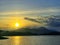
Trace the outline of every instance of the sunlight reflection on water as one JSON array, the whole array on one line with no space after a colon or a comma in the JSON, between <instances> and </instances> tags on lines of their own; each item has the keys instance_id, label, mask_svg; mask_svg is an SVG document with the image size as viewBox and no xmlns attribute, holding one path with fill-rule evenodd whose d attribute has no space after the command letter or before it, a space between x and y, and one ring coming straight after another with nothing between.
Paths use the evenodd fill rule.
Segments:
<instances>
[{"instance_id":1,"label":"sunlight reflection on water","mask_svg":"<svg viewBox=\"0 0 60 45\"><path fill-rule=\"evenodd\" d=\"M12 45L20 45L21 39L22 37L17 36L13 36L11 37L12 43Z\"/></svg>"},{"instance_id":2,"label":"sunlight reflection on water","mask_svg":"<svg viewBox=\"0 0 60 45\"><path fill-rule=\"evenodd\" d=\"M8 36L9 39L4 40L0 40L0 45L60 45L60 36Z\"/></svg>"}]
</instances>

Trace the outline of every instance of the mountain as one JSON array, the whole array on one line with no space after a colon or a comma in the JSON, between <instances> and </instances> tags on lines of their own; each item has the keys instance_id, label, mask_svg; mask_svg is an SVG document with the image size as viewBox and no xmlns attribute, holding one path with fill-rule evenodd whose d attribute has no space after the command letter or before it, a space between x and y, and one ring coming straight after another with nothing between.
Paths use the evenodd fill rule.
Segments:
<instances>
[{"instance_id":1,"label":"mountain","mask_svg":"<svg viewBox=\"0 0 60 45\"><path fill-rule=\"evenodd\" d=\"M47 29L45 27L42 27L33 29L26 28L23 30L22 31L26 30L24 31L29 34L30 33L36 35L60 35L60 32Z\"/></svg>"},{"instance_id":2,"label":"mountain","mask_svg":"<svg viewBox=\"0 0 60 45\"><path fill-rule=\"evenodd\" d=\"M16 31L12 31L14 32L10 34L14 35L60 35L60 32L51 30L49 30L44 27L39 27L41 28L27 28L19 29Z\"/></svg>"},{"instance_id":3,"label":"mountain","mask_svg":"<svg viewBox=\"0 0 60 45\"><path fill-rule=\"evenodd\" d=\"M40 27L38 28L25 28L19 29L15 31L4 31L6 32L2 33L2 36L21 36L34 35L60 35L60 32L51 30L49 30L44 27Z\"/></svg>"}]
</instances>

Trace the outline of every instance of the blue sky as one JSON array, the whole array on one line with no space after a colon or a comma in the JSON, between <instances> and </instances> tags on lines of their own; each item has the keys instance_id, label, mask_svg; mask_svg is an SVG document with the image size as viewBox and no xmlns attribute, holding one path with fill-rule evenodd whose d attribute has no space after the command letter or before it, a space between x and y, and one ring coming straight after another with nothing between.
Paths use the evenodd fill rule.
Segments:
<instances>
[{"instance_id":1,"label":"blue sky","mask_svg":"<svg viewBox=\"0 0 60 45\"><path fill-rule=\"evenodd\" d=\"M19 12L20 15L22 14L22 15L27 15L28 16L28 15L33 15L34 16L34 15L59 15L60 14L60 0L0 0L0 15L4 15L6 12L10 12L10 15L12 11L16 11L16 12ZM20 12L22 12L21 14ZM25 13L23 14L23 13ZM3 13L4 13L4 14Z\"/></svg>"}]
</instances>

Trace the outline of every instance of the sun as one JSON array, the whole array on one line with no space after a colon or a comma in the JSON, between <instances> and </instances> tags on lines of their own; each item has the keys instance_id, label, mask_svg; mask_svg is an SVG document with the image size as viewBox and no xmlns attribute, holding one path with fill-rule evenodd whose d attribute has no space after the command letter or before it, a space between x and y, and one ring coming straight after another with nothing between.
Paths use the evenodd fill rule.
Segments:
<instances>
[{"instance_id":1,"label":"sun","mask_svg":"<svg viewBox=\"0 0 60 45\"><path fill-rule=\"evenodd\" d=\"M19 23L16 23L15 26L18 27L19 27Z\"/></svg>"}]
</instances>

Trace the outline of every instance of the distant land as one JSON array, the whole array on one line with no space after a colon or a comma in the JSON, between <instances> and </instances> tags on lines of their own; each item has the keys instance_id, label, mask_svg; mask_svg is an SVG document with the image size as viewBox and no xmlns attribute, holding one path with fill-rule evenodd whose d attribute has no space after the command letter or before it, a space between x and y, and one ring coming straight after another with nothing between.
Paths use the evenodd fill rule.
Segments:
<instances>
[{"instance_id":1,"label":"distant land","mask_svg":"<svg viewBox=\"0 0 60 45\"><path fill-rule=\"evenodd\" d=\"M0 36L23 36L36 35L60 35L60 32L56 31L49 30L44 27L39 27L41 28L33 29L27 28L19 29L15 31L4 31L0 30Z\"/></svg>"}]
</instances>

